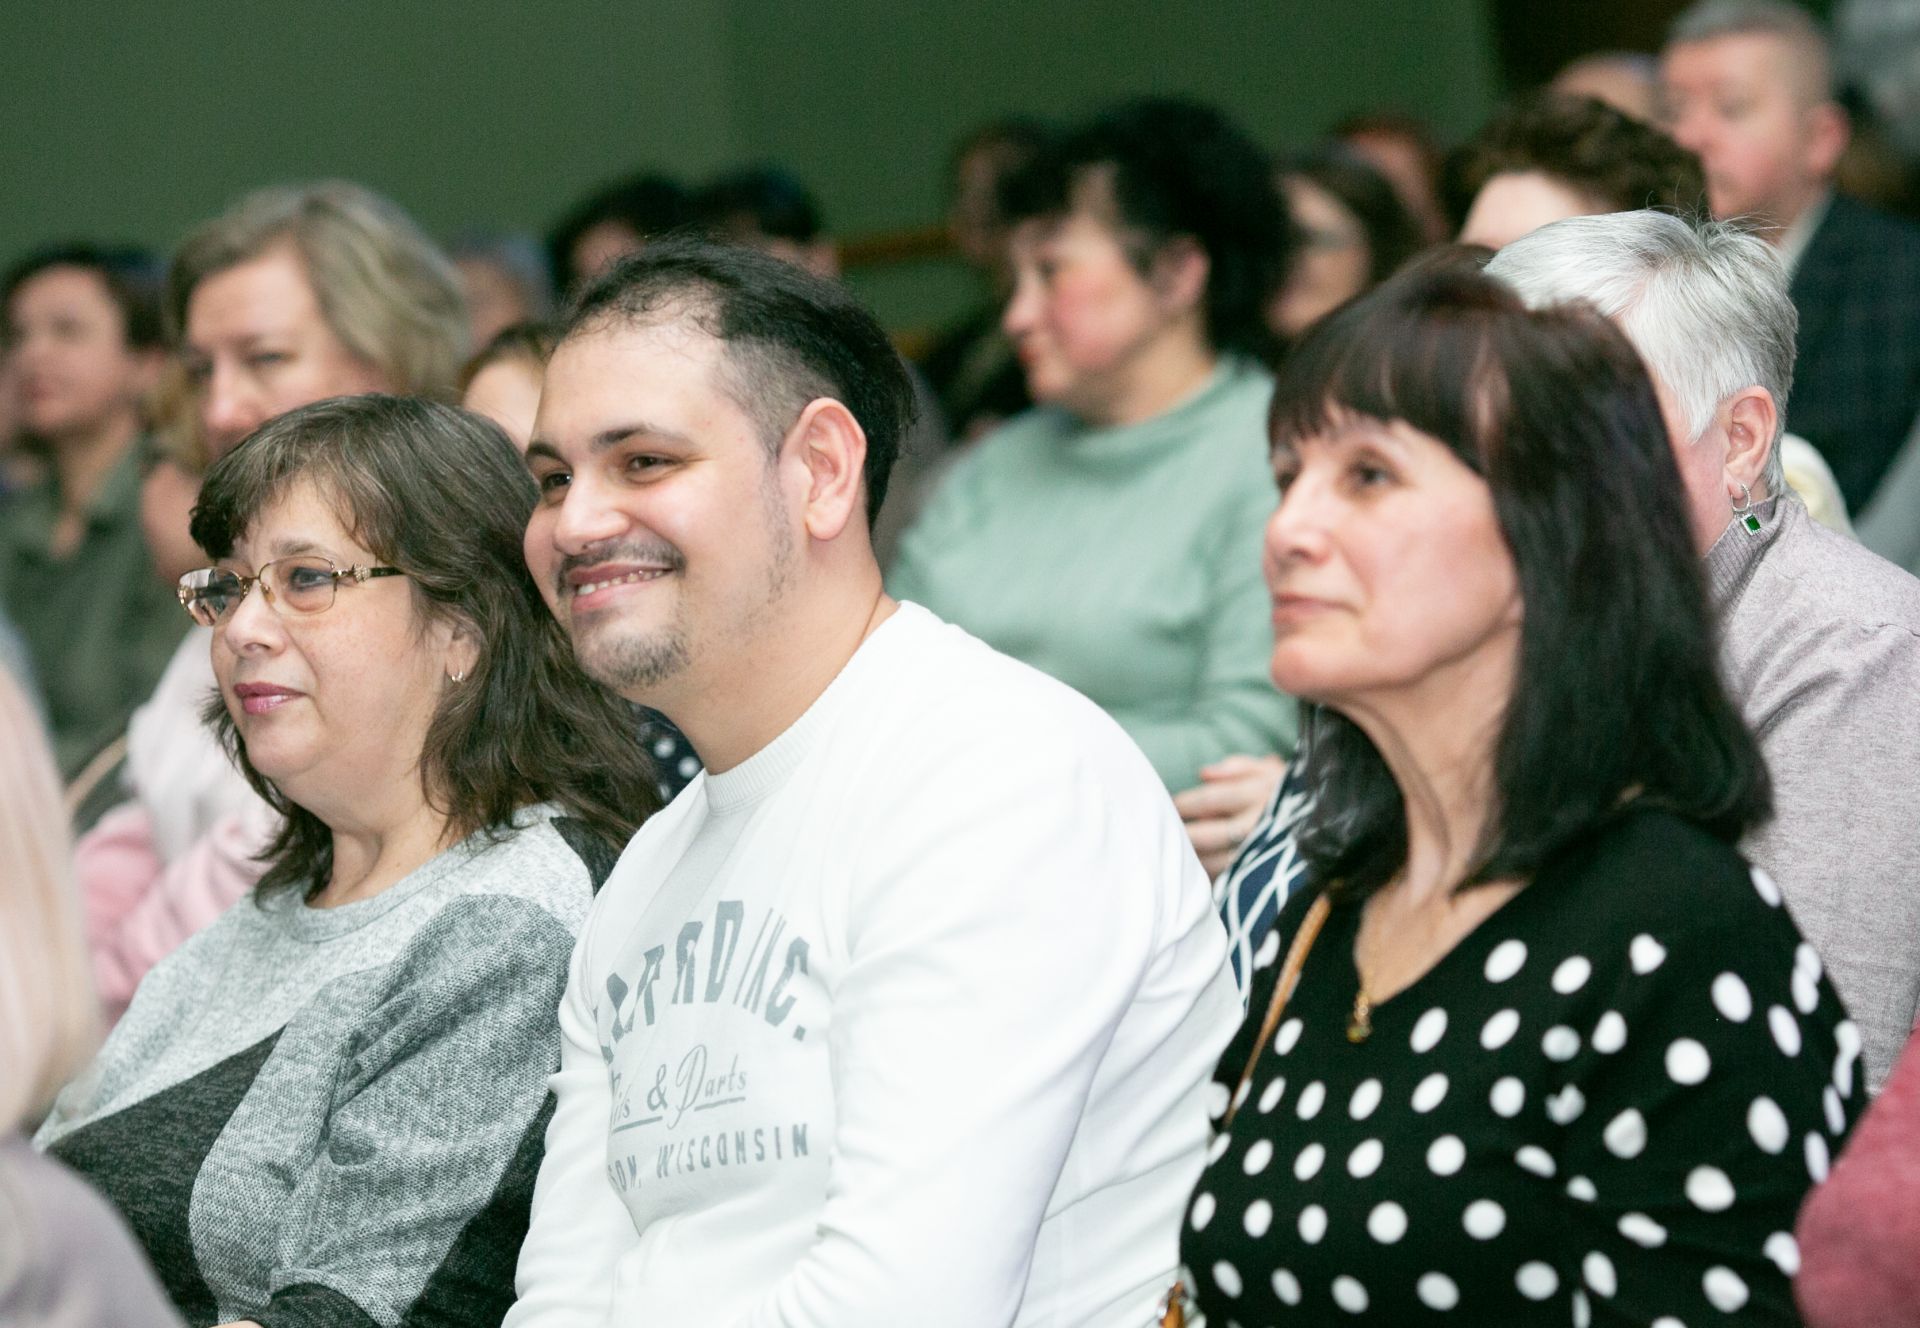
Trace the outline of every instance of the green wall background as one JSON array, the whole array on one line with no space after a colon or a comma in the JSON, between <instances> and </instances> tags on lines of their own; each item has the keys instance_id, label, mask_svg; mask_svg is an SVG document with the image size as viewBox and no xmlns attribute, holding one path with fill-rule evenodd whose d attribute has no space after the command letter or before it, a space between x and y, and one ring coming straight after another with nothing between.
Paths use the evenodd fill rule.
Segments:
<instances>
[{"instance_id":1,"label":"green wall background","mask_svg":"<svg viewBox=\"0 0 1920 1328\"><path fill-rule=\"evenodd\" d=\"M83 236L170 246L188 226L243 190L273 181L341 174L391 194L438 234L475 224L539 230L586 188L643 164L694 177L740 160L780 160L813 184L832 227L843 234L928 223L939 218L947 147L971 126L1008 112L1066 117L1134 92L1195 95L1221 104L1273 148L1306 141L1349 112L1390 105L1423 115L1446 137L1467 133L1494 105L1496 80L1485 0L990 0L942 5L925 0L561 0L333 0L266 7L198 0L20 0L0 6L0 260L50 239ZM930 261L857 277L861 290L893 325L923 325L951 313L969 294L954 265Z\"/></svg>"}]
</instances>

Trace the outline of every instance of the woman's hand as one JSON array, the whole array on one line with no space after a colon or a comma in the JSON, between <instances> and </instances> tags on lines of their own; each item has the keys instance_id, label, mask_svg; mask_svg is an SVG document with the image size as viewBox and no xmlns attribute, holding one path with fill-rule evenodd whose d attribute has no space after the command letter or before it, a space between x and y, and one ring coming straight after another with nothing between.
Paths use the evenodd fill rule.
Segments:
<instances>
[{"instance_id":1,"label":"woman's hand","mask_svg":"<svg viewBox=\"0 0 1920 1328\"><path fill-rule=\"evenodd\" d=\"M1287 763L1275 756L1241 755L1232 755L1199 770L1202 783L1175 796L1174 800L1194 847L1210 879L1225 870L1252 829L1284 776Z\"/></svg>"}]
</instances>

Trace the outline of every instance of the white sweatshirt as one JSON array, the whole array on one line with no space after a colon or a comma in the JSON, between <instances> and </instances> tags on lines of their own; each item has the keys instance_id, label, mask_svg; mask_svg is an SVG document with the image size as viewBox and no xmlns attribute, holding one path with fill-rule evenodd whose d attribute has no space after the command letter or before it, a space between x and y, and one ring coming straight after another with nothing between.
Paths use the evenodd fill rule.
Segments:
<instances>
[{"instance_id":1,"label":"white sweatshirt","mask_svg":"<svg viewBox=\"0 0 1920 1328\"><path fill-rule=\"evenodd\" d=\"M1209 1129L1203 1089L1241 1014L1207 882L1154 770L1110 718L1081 696L909 604L877 629L803 717L740 767L700 778L637 835L599 896L577 948L561 1014L563 1061L509 1328L613 1324L844 1328L1144 1325L1176 1270L1179 1216L1201 1166Z\"/></svg>"}]
</instances>

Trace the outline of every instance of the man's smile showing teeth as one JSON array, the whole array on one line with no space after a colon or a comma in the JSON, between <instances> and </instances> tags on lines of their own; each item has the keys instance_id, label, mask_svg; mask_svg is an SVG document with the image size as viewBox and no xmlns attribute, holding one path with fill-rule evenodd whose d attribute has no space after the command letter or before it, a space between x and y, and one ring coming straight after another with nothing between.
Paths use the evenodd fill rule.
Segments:
<instances>
[{"instance_id":1,"label":"man's smile showing teeth","mask_svg":"<svg viewBox=\"0 0 1920 1328\"><path fill-rule=\"evenodd\" d=\"M591 595L599 591L618 585L629 584L656 579L666 574L664 569L648 569L631 572L620 576L605 579L578 583L574 585L572 594L576 598Z\"/></svg>"}]
</instances>

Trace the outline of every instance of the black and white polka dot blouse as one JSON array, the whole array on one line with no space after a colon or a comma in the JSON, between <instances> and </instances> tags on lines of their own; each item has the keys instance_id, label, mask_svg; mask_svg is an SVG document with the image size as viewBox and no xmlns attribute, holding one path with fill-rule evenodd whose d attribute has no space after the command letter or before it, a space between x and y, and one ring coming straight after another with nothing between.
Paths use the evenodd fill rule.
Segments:
<instances>
[{"instance_id":1,"label":"black and white polka dot blouse","mask_svg":"<svg viewBox=\"0 0 1920 1328\"><path fill-rule=\"evenodd\" d=\"M1347 1035L1358 979L1352 958L1360 907L1334 907L1229 1130L1216 1138L1182 1228L1182 1257L1208 1328L1276 1323L1682 1325L1796 1323L1789 1286L1799 1258L1791 1233L1801 1196L1826 1170L1863 1103L1859 1036L1767 878L1722 844L1665 813L1635 809L1549 867L1406 990L1373 1007L1371 1036L1356 1045ZM1310 903L1305 891L1290 903L1258 957L1248 1021L1221 1060L1215 1107L1223 1112L1268 1007L1283 951Z\"/></svg>"}]
</instances>

